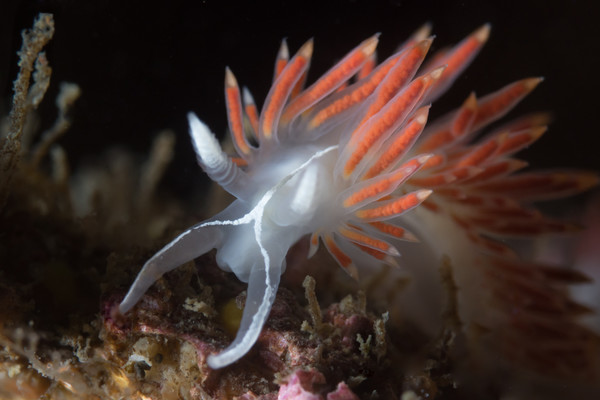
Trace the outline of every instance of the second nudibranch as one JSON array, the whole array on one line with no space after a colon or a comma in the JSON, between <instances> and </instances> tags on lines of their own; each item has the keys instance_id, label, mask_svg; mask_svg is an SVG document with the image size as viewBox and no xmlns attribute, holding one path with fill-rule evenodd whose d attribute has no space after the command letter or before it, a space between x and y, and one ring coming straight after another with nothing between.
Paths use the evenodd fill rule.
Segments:
<instances>
[{"instance_id":1,"label":"second nudibranch","mask_svg":"<svg viewBox=\"0 0 600 400\"><path fill-rule=\"evenodd\" d=\"M428 26L419 30L391 56L376 66L377 35L364 41L308 88L303 89L314 44L307 41L291 59L284 41L276 61L275 78L260 115L248 90L241 92L231 71L226 69L225 90L229 128L237 154L234 158L224 153L214 135L192 112L188 114L190 133L200 166L214 180L237 199L219 214L185 231L147 261L118 309L126 314L161 275L215 248L217 264L249 284L241 324L234 341L225 350L208 358L209 367L218 368L231 364L246 354L256 341L273 304L289 247L306 235L311 235L310 256L316 252L320 239L339 265L354 278L358 278L358 266L381 262L393 264L399 253L396 243L438 238L444 234L435 231L436 217L449 222L475 251L493 255L498 262L513 259L510 250L492 237L533 234L548 231L562 231L568 228L522 205L533 198L553 198L579 192L594 182L585 174L534 173L511 175L526 165L510 156L537 139L544 131L544 117L528 116L489 134L475 144L468 143L482 128L504 115L539 83L538 77L519 81L479 100L472 94L460 107L425 130L430 103L444 92L477 54L490 33L486 24L448 51L421 67L431 43ZM419 214L406 213L421 204L428 226L419 226ZM416 235L405 228L408 222L420 232Z\"/></svg>"}]
</instances>

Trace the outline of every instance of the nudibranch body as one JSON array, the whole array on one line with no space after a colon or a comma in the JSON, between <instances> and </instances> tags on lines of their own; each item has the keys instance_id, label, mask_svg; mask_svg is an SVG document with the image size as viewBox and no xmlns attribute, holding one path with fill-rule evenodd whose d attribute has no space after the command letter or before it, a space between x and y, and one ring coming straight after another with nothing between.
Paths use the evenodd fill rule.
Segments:
<instances>
[{"instance_id":1,"label":"nudibranch body","mask_svg":"<svg viewBox=\"0 0 600 400\"><path fill-rule=\"evenodd\" d=\"M425 129L430 103L444 92L475 56L488 37L490 27L486 24L454 47L421 66L432 41L428 27L418 30L395 54L376 66L375 57L377 35L364 41L308 88L303 89L313 47L310 40L290 59L285 41L276 60L275 78L260 115L248 90L241 92L231 71L226 69L225 90L229 127L237 154L234 158L224 153L211 130L192 113L188 115L191 137L200 165L211 178L238 199L214 217L187 230L147 261L118 309L125 314L163 273L216 248L218 265L249 284L241 325L234 341L228 348L207 360L212 369L234 363L252 347L266 321L278 287L288 249L301 238L310 234L312 256L321 240L338 264L355 279L359 273L356 266L382 262L395 264L399 243L420 240L446 242L433 247L459 260L464 285L472 274L500 277L490 286L485 301L495 305L497 323L517 326L524 334L537 328L524 317L544 307L548 313L536 315L535 324L553 326L552 318L560 317L583 332L571 316L575 304L557 287L579 279L579 275L525 262L497 239L567 231L570 226L547 218L527 206L530 202L569 195L583 190L596 183L596 177L585 173L543 172L512 174L527 165L511 156L537 139L544 132L545 116L531 115L510 123L474 142L474 135L505 114L538 84L539 78L523 79L478 100L473 93L460 107ZM583 344L579 339L573 341L571 350Z\"/></svg>"}]
</instances>

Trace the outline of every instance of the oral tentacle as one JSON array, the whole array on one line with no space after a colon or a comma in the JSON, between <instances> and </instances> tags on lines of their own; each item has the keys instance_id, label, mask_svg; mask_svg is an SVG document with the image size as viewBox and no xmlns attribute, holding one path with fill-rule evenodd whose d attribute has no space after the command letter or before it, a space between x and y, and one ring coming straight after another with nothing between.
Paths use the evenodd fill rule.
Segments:
<instances>
[{"instance_id":1,"label":"oral tentacle","mask_svg":"<svg viewBox=\"0 0 600 400\"><path fill-rule=\"evenodd\" d=\"M228 347L218 354L209 356L207 362L211 368L216 369L226 366L238 360L247 353L257 340L274 302L282 271L281 264L283 260L282 256L275 259L271 257L269 266L261 266L254 265L251 270L246 299L242 319L235 340Z\"/></svg>"},{"instance_id":2,"label":"oral tentacle","mask_svg":"<svg viewBox=\"0 0 600 400\"><path fill-rule=\"evenodd\" d=\"M164 247L145 263L125 297L119 305L119 311L123 314L127 313L139 300L153 283L157 281L162 275L176 268L184 263L199 257L218 245L222 239L223 233L216 227L200 224L189 229L177 237L170 243Z\"/></svg>"}]
</instances>

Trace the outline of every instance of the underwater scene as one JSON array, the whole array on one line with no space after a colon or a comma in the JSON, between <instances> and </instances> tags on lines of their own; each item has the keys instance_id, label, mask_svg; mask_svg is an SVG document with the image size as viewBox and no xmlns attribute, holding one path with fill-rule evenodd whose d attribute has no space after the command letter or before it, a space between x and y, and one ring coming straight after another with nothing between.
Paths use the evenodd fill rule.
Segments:
<instances>
[{"instance_id":1,"label":"underwater scene","mask_svg":"<svg viewBox=\"0 0 600 400\"><path fill-rule=\"evenodd\" d=\"M600 166L597 109L600 7L591 1L393 1L269 2L177 1L156 5L141 2L8 1L0 6L0 399L182 399L343 400L368 399L555 399L600 397Z\"/></svg>"}]
</instances>

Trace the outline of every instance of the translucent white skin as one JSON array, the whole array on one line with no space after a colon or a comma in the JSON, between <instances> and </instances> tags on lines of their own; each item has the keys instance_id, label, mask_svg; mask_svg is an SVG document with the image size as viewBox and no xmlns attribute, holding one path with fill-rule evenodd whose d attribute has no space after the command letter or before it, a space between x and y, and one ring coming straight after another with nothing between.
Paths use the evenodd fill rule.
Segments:
<instances>
[{"instance_id":1,"label":"translucent white skin","mask_svg":"<svg viewBox=\"0 0 600 400\"><path fill-rule=\"evenodd\" d=\"M337 145L316 148L317 143L294 149L293 154L280 147L277 154L281 157L280 162L273 164L258 164L247 174L238 169L222 151L214 135L194 114L189 113L190 131L200 164L211 177L239 198L226 209L214 217L187 230L162 249L147 261L119 307L120 313L126 313L136 304L150 286L165 273L205 253L213 248L217 248L217 263L224 270L234 272L241 281L248 282L247 297L241 324L235 339L229 347L219 354L208 357L208 363L211 368L219 368L231 364L247 353L257 339L272 306L281 275L285 269L284 259L289 248L303 236L336 219L334 200L337 193L332 174L322 174L334 168L323 168L337 160Z\"/></svg>"},{"instance_id":2,"label":"translucent white skin","mask_svg":"<svg viewBox=\"0 0 600 400\"><path fill-rule=\"evenodd\" d=\"M338 196L349 186L335 179L334 167L338 157L338 145L328 145L331 138L287 148L279 144L275 153L264 154L245 172L238 169L223 152L213 133L192 112L188 115L190 132L199 162L208 175L238 198L224 210L210 219L192 227L177 237L147 261L119 307L120 313L126 313L137 303L149 287L165 273L217 247L216 261L221 269L235 273L238 279L248 283L247 298L240 327L233 342L219 354L208 356L208 365L215 369L229 365L245 355L255 343L268 316L276 294L281 274L285 271L285 257L289 248L302 237L324 227L337 225L345 216L340 211ZM427 254L433 250L436 265L441 254L426 241ZM417 279L427 286L436 278ZM424 250L420 247L417 257L422 260ZM414 226L411 220L404 218L404 222ZM430 273L436 268L422 268ZM421 315L438 315L428 311ZM418 293L423 289L413 285ZM422 237L427 239L430 235L423 233ZM261 164L258 160L268 160Z\"/></svg>"}]
</instances>

